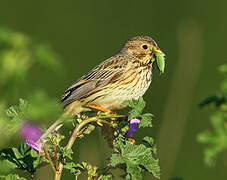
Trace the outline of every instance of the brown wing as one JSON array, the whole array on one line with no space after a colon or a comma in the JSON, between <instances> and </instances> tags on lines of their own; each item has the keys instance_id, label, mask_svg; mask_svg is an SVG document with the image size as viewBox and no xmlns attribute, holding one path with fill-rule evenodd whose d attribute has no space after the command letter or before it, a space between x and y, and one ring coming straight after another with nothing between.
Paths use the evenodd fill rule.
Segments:
<instances>
[{"instance_id":1,"label":"brown wing","mask_svg":"<svg viewBox=\"0 0 227 180\"><path fill-rule=\"evenodd\" d=\"M64 106L66 106L71 103L77 100L79 100L88 96L94 93L107 85L107 84L112 83L116 81L121 78L125 71L127 65L127 61L123 58L120 56L115 56L108 59L90 71L89 73L82 77L66 90L61 100Z\"/></svg>"}]
</instances>

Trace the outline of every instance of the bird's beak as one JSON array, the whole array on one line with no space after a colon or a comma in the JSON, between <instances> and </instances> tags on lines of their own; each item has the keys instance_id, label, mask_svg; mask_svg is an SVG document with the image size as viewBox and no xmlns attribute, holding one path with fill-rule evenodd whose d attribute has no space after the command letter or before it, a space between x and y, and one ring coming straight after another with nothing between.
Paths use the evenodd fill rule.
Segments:
<instances>
[{"instance_id":1,"label":"bird's beak","mask_svg":"<svg viewBox=\"0 0 227 180\"><path fill-rule=\"evenodd\" d=\"M158 68L160 72L160 73L164 73L165 65L165 54L161 51L159 47L154 47L154 50L153 48L154 56L156 57L154 57L156 61Z\"/></svg>"},{"instance_id":2,"label":"bird's beak","mask_svg":"<svg viewBox=\"0 0 227 180\"><path fill-rule=\"evenodd\" d=\"M155 53L163 53L160 49L159 47L155 48L154 49Z\"/></svg>"}]
</instances>

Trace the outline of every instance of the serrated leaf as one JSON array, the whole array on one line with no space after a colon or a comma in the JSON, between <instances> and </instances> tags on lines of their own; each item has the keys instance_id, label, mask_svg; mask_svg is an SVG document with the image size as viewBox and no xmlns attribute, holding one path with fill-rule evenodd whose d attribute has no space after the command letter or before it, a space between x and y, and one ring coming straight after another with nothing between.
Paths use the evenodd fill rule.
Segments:
<instances>
[{"instance_id":1,"label":"serrated leaf","mask_svg":"<svg viewBox=\"0 0 227 180\"><path fill-rule=\"evenodd\" d=\"M210 120L213 127L213 131L209 131L207 130L203 132L198 135L197 140L201 143L203 143L209 145L205 148L204 153L204 158L205 164L209 166L213 166L215 163L217 156L220 152L222 152L227 149L227 135L226 130L227 115L224 111L220 111L218 110L211 116Z\"/></svg>"},{"instance_id":2,"label":"serrated leaf","mask_svg":"<svg viewBox=\"0 0 227 180\"><path fill-rule=\"evenodd\" d=\"M151 146L153 146L154 142L154 139L151 137L146 136L146 137L143 138L143 140L149 144Z\"/></svg>"},{"instance_id":3,"label":"serrated leaf","mask_svg":"<svg viewBox=\"0 0 227 180\"><path fill-rule=\"evenodd\" d=\"M8 149L4 149L0 151L0 158L6 160L7 160L12 163L16 165L19 168L24 168L25 166L25 164L21 160L23 157L16 148L6 148Z\"/></svg>"},{"instance_id":4,"label":"serrated leaf","mask_svg":"<svg viewBox=\"0 0 227 180\"><path fill-rule=\"evenodd\" d=\"M40 161L40 157L38 153L32 148L26 144L24 143L23 143L19 146L18 150L23 157L22 159L21 157L21 159L26 166L25 169L26 169L31 172L35 172L37 167L38 167Z\"/></svg>"},{"instance_id":5,"label":"serrated leaf","mask_svg":"<svg viewBox=\"0 0 227 180\"><path fill-rule=\"evenodd\" d=\"M3 159L7 160L12 163L13 163L20 169L25 169L29 171L30 172L35 172L36 169L39 164L40 160L40 157L36 151L24 143L17 148L12 148L4 149L1 151L0 152L0 157Z\"/></svg>"},{"instance_id":6,"label":"serrated leaf","mask_svg":"<svg viewBox=\"0 0 227 180\"><path fill-rule=\"evenodd\" d=\"M133 99L128 101L124 101L123 104L127 105L129 107L133 109L129 112L129 116L128 119L130 120L134 118L138 118L141 115L144 108L146 104L142 97L138 97L140 98L137 100Z\"/></svg>"},{"instance_id":7,"label":"serrated leaf","mask_svg":"<svg viewBox=\"0 0 227 180\"><path fill-rule=\"evenodd\" d=\"M66 147L62 147L61 150L61 155L63 159L66 158L70 158L68 159L72 160L72 156L73 152L71 148L69 149Z\"/></svg>"},{"instance_id":8,"label":"serrated leaf","mask_svg":"<svg viewBox=\"0 0 227 180\"><path fill-rule=\"evenodd\" d=\"M132 177L129 179L136 180L142 180L142 169L138 166L130 165L130 163L127 163L127 169L126 167L127 173Z\"/></svg>"},{"instance_id":9,"label":"serrated leaf","mask_svg":"<svg viewBox=\"0 0 227 180\"><path fill-rule=\"evenodd\" d=\"M69 162L71 163L66 163L64 166L64 168L70 170L70 174L71 173L74 175L80 175L81 173L81 169L85 169L84 168L81 164L76 164L73 162Z\"/></svg>"},{"instance_id":10,"label":"serrated leaf","mask_svg":"<svg viewBox=\"0 0 227 180\"><path fill-rule=\"evenodd\" d=\"M153 176L159 179L160 179L160 167L158 163L159 161L155 159L150 155L147 154L144 158L142 162L141 160L141 165L145 167L143 168L146 168L149 172L153 174Z\"/></svg>"},{"instance_id":11,"label":"serrated leaf","mask_svg":"<svg viewBox=\"0 0 227 180\"><path fill-rule=\"evenodd\" d=\"M130 111L129 114L128 119L130 120L136 118L138 118L141 114L142 113L138 111L134 109L135 110Z\"/></svg>"},{"instance_id":12,"label":"serrated leaf","mask_svg":"<svg viewBox=\"0 0 227 180\"><path fill-rule=\"evenodd\" d=\"M142 177L142 170L140 166L142 166L148 171L154 175L154 177L159 178L160 174L160 169L158 164L158 160L156 160L152 157L152 153L151 149L142 144L138 145L132 145L132 144L128 142L127 141L125 145L121 145L121 149L122 153L121 152L122 161L116 154L115 157L115 162L118 162L125 163L127 168L127 172L132 178L133 179L141 179Z\"/></svg>"},{"instance_id":13,"label":"serrated leaf","mask_svg":"<svg viewBox=\"0 0 227 180\"><path fill-rule=\"evenodd\" d=\"M6 115L14 121L23 121L25 117L25 115L28 110L28 102L22 99L19 99L19 104L18 106L14 105L16 106L12 106L7 110L6 111Z\"/></svg>"},{"instance_id":14,"label":"serrated leaf","mask_svg":"<svg viewBox=\"0 0 227 180\"><path fill-rule=\"evenodd\" d=\"M147 114L143 114L141 120L140 125L139 123L139 128L142 127L152 127L152 119L153 115L149 113L145 113Z\"/></svg>"},{"instance_id":15,"label":"serrated leaf","mask_svg":"<svg viewBox=\"0 0 227 180\"><path fill-rule=\"evenodd\" d=\"M87 170L88 178L89 180L89 178L92 179L92 178L97 176L97 172L98 168L97 167L90 164L86 162L83 162L81 163L85 170L86 169Z\"/></svg>"},{"instance_id":16,"label":"serrated leaf","mask_svg":"<svg viewBox=\"0 0 227 180\"><path fill-rule=\"evenodd\" d=\"M146 104L142 97L141 98L140 96L138 100L132 99L133 100L124 101L123 104L127 105L127 106L132 108L140 112L142 112L142 111L144 108Z\"/></svg>"}]
</instances>

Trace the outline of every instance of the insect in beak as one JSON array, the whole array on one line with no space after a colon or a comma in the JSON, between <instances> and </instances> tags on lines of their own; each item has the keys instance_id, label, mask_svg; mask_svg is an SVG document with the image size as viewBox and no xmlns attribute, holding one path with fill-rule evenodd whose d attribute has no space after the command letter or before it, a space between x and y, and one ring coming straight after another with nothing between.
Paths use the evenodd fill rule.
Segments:
<instances>
[{"instance_id":1,"label":"insect in beak","mask_svg":"<svg viewBox=\"0 0 227 180\"><path fill-rule=\"evenodd\" d=\"M164 73L165 63L165 54L161 51L159 47L153 47L152 50L154 53L152 60L153 62L156 61L156 63L160 72L160 73Z\"/></svg>"}]
</instances>

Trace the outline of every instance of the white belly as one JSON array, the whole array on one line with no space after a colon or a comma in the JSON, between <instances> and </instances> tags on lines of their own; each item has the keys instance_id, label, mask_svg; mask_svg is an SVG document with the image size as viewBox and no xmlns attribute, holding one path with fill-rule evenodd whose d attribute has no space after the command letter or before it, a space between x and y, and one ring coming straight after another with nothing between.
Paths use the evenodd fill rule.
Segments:
<instances>
[{"instance_id":1,"label":"white belly","mask_svg":"<svg viewBox=\"0 0 227 180\"><path fill-rule=\"evenodd\" d=\"M95 94L96 98L98 96L100 96L100 98L98 98L92 102L91 103L91 104L95 104L99 106L113 110L115 109L119 109L125 106L121 104L124 102L124 101L133 99L137 99L142 96L143 96L149 87L151 82L151 77L152 75L150 70L148 73L140 73L141 77L136 77L140 79L138 81L134 80L132 83L128 84L119 84L117 87L116 84L111 85L114 87L106 88L106 89Z\"/></svg>"}]
</instances>

